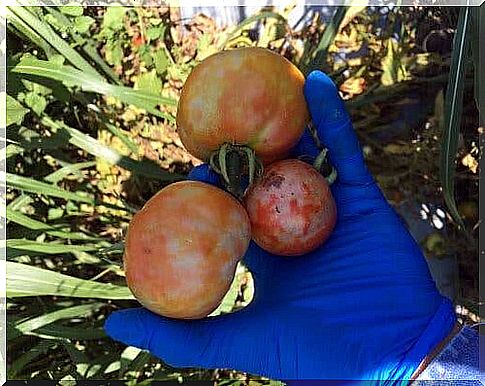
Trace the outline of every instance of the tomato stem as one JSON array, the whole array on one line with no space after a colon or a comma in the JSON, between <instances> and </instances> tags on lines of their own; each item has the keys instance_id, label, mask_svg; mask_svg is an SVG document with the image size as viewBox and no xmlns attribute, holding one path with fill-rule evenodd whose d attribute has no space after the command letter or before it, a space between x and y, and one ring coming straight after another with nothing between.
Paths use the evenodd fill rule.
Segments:
<instances>
[{"instance_id":1,"label":"tomato stem","mask_svg":"<svg viewBox=\"0 0 485 386\"><path fill-rule=\"evenodd\" d=\"M320 151L319 155L318 155L313 163L314 168L320 172L326 179L329 185L333 184L337 177L337 172L335 168L330 163L327 156L328 149L323 146L318 136L318 132L311 120L308 127L316 146Z\"/></svg>"},{"instance_id":2,"label":"tomato stem","mask_svg":"<svg viewBox=\"0 0 485 386\"><path fill-rule=\"evenodd\" d=\"M316 158L313 164L314 168L320 172L324 176L330 186L332 184L335 182L337 176L337 172L335 168L331 165L327 157L328 149L324 147Z\"/></svg>"}]
</instances>

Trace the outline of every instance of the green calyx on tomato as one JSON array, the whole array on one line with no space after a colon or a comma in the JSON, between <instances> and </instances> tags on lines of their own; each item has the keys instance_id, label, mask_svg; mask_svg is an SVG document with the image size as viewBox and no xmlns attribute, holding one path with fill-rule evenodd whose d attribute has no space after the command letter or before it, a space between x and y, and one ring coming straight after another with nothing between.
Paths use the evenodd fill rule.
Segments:
<instances>
[{"instance_id":1,"label":"green calyx on tomato","mask_svg":"<svg viewBox=\"0 0 485 386\"><path fill-rule=\"evenodd\" d=\"M225 187L228 191L239 199L242 199L247 189L251 186L255 179L262 175L263 171L263 164L256 155L253 149L246 146L232 145L228 143L224 143L218 151L213 152L210 158L210 165L212 169L222 177ZM243 185L243 176L247 176L249 184L246 188Z\"/></svg>"}]
</instances>

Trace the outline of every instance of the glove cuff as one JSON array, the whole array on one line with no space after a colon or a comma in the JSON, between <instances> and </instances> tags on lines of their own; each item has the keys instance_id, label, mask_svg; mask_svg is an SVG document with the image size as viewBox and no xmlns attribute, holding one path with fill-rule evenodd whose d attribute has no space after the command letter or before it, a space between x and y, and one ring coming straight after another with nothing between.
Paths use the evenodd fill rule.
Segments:
<instances>
[{"instance_id":1,"label":"glove cuff","mask_svg":"<svg viewBox=\"0 0 485 386\"><path fill-rule=\"evenodd\" d=\"M453 304L448 298L443 298L443 301L435 314L418 340L405 355L401 362L396 368L395 373L390 375L389 379L407 381L411 379L413 375L427 355L448 336L455 326L456 321L456 317Z\"/></svg>"}]
</instances>

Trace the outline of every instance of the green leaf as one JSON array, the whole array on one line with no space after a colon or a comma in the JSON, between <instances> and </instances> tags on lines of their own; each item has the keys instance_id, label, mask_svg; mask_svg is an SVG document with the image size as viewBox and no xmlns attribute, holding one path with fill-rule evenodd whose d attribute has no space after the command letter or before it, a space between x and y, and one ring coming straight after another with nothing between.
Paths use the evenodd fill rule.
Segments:
<instances>
[{"instance_id":1,"label":"green leaf","mask_svg":"<svg viewBox=\"0 0 485 386\"><path fill-rule=\"evenodd\" d=\"M8 220L16 223L29 229L41 231L53 236L65 239L74 240L99 241L103 239L100 238L92 237L80 232L67 232L60 230L56 230L56 228L48 224L33 219L19 212L7 207L6 210L6 215Z\"/></svg>"},{"instance_id":2,"label":"green leaf","mask_svg":"<svg viewBox=\"0 0 485 386\"><path fill-rule=\"evenodd\" d=\"M8 26L11 27L11 30L22 39L26 39L30 41L42 49L45 53L48 58L57 51L51 46L47 40L34 29L31 27L15 14L7 7L7 18L9 22Z\"/></svg>"},{"instance_id":3,"label":"green leaf","mask_svg":"<svg viewBox=\"0 0 485 386\"><path fill-rule=\"evenodd\" d=\"M6 261L7 279L7 297L12 298L30 296L45 296L49 295L82 298L88 298L130 300L134 299L128 287L123 287L114 285L107 283L102 283L80 279L48 270L24 264Z\"/></svg>"},{"instance_id":4,"label":"green leaf","mask_svg":"<svg viewBox=\"0 0 485 386\"><path fill-rule=\"evenodd\" d=\"M8 210L16 211L20 210L33 202L33 198L26 194L22 194L16 198L7 205Z\"/></svg>"},{"instance_id":5,"label":"green leaf","mask_svg":"<svg viewBox=\"0 0 485 386\"><path fill-rule=\"evenodd\" d=\"M456 206L454 190L454 177L456 165L456 157L463 105L463 101L465 66L466 60L469 54L470 42L468 35L470 15L470 7L462 7L460 11L456 34L454 38L452 56L449 78L445 100L444 122L443 135L441 147L440 175L443 189L444 198L451 215L460 227L464 230L464 224Z\"/></svg>"},{"instance_id":6,"label":"green leaf","mask_svg":"<svg viewBox=\"0 0 485 386\"><path fill-rule=\"evenodd\" d=\"M85 33L89 31L89 29L91 26L95 21L96 20L88 16L79 16L74 19L74 27L78 33Z\"/></svg>"},{"instance_id":7,"label":"green leaf","mask_svg":"<svg viewBox=\"0 0 485 386\"><path fill-rule=\"evenodd\" d=\"M473 7L472 9L471 38L471 49L474 66L474 97L477 108L479 112L479 123L481 127L485 127L485 114L484 110L485 102L485 77L483 72L484 62L483 50L480 50L480 45L484 35L485 29L485 7L483 4L479 7Z\"/></svg>"},{"instance_id":8,"label":"green leaf","mask_svg":"<svg viewBox=\"0 0 485 386\"><path fill-rule=\"evenodd\" d=\"M64 23L62 23L59 19L55 17L51 14L48 14L44 16L44 20L48 22L52 27L58 31L62 32L66 32L68 30L68 26Z\"/></svg>"},{"instance_id":9,"label":"green leaf","mask_svg":"<svg viewBox=\"0 0 485 386\"><path fill-rule=\"evenodd\" d=\"M135 89L138 89L144 91L149 94L153 94L155 95L160 94L163 86L162 81L159 79L155 70L151 70L153 71L143 73L138 76L135 83Z\"/></svg>"},{"instance_id":10,"label":"green leaf","mask_svg":"<svg viewBox=\"0 0 485 386\"><path fill-rule=\"evenodd\" d=\"M163 26L159 27L150 27L146 30L146 34L147 38L151 40L160 38L165 28Z\"/></svg>"},{"instance_id":11,"label":"green leaf","mask_svg":"<svg viewBox=\"0 0 485 386\"><path fill-rule=\"evenodd\" d=\"M143 62L145 63L146 67L151 67L153 63L153 58L149 49L148 46L144 45L145 46L141 46L139 50L140 56Z\"/></svg>"},{"instance_id":12,"label":"green leaf","mask_svg":"<svg viewBox=\"0 0 485 386\"><path fill-rule=\"evenodd\" d=\"M109 247L104 248L98 251L100 252L97 253L102 254L123 254L125 247L124 242L120 242L114 244Z\"/></svg>"},{"instance_id":13,"label":"green leaf","mask_svg":"<svg viewBox=\"0 0 485 386\"><path fill-rule=\"evenodd\" d=\"M65 58L82 73L91 75L90 77L99 81L104 80L89 63L74 49L52 29L46 21L42 20L22 6L13 6L8 9L17 16L24 23L33 30ZM12 0L13 4L18 4L17 0Z\"/></svg>"},{"instance_id":14,"label":"green leaf","mask_svg":"<svg viewBox=\"0 0 485 386\"><path fill-rule=\"evenodd\" d=\"M0 120L0 127L7 127L11 125L11 124L15 124L19 125L22 123L24 116L30 111L24 107L14 98L7 94L6 97L6 121ZM0 93L0 99L3 104L3 95L1 95L5 93ZM1 111L5 111L5 107L0 105Z\"/></svg>"},{"instance_id":15,"label":"green leaf","mask_svg":"<svg viewBox=\"0 0 485 386\"><path fill-rule=\"evenodd\" d=\"M48 211L48 220L54 220L58 219L62 217L64 213L64 209L62 208L49 208Z\"/></svg>"},{"instance_id":16,"label":"green leaf","mask_svg":"<svg viewBox=\"0 0 485 386\"><path fill-rule=\"evenodd\" d=\"M169 63L169 59L164 49L162 48L161 48L152 53L152 55L156 71L159 75L162 75L166 73Z\"/></svg>"},{"instance_id":17,"label":"green leaf","mask_svg":"<svg viewBox=\"0 0 485 386\"><path fill-rule=\"evenodd\" d=\"M31 363L35 362L36 358L47 353L49 349L53 348L57 343L56 341L42 340L35 346L31 348L25 353L21 355L10 364L8 368L8 379L14 379L21 371L24 367Z\"/></svg>"},{"instance_id":18,"label":"green leaf","mask_svg":"<svg viewBox=\"0 0 485 386\"><path fill-rule=\"evenodd\" d=\"M19 322L13 324L13 333L10 333L8 337L9 340L13 339L23 334L26 334L47 325L62 319L69 319L82 317L95 311L102 307L105 303L89 303L91 304L86 304L69 307L51 312Z\"/></svg>"},{"instance_id":19,"label":"green leaf","mask_svg":"<svg viewBox=\"0 0 485 386\"><path fill-rule=\"evenodd\" d=\"M36 93L32 92L30 92L26 94L25 100L24 100L26 105L32 109L36 114L40 116L45 109L47 105L47 101L45 97Z\"/></svg>"},{"instance_id":20,"label":"green leaf","mask_svg":"<svg viewBox=\"0 0 485 386\"><path fill-rule=\"evenodd\" d=\"M99 248L94 246L78 245L72 245L56 243L40 242L24 239L9 239L5 241L0 241L0 246L7 246L7 254L20 250L34 252L42 254L62 254L76 252L85 252L98 250Z\"/></svg>"},{"instance_id":21,"label":"green leaf","mask_svg":"<svg viewBox=\"0 0 485 386\"><path fill-rule=\"evenodd\" d=\"M82 363L86 363L89 361L87 356L83 349L83 347L79 347L75 345L70 342L64 340L61 342L70 358L73 363L76 364L76 370L78 370L78 364ZM81 377L85 378L83 374L79 374L81 375Z\"/></svg>"},{"instance_id":22,"label":"green leaf","mask_svg":"<svg viewBox=\"0 0 485 386\"><path fill-rule=\"evenodd\" d=\"M94 161L88 161L86 162L79 162L81 163L67 165L52 173L45 177L44 180L49 183L56 184L64 179L70 175L77 174L81 170L88 168L94 167L97 163Z\"/></svg>"},{"instance_id":23,"label":"green leaf","mask_svg":"<svg viewBox=\"0 0 485 386\"><path fill-rule=\"evenodd\" d=\"M70 19L53 7L46 7L47 11L57 19L61 23L66 26L72 37L75 44L81 47L82 51L111 79L117 84L121 84L119 77L115 74L111 68L100 55L97 50L97 46L98 42L91 38L80 36L81 31L76 29L76 23L80 23L82 28L86 23L87 25L88 16L79 16L80 20L75 19L74 24Z\"/></svg>"},{"instance_id":24,"label":"green leaf","mask_svg":"<svg viewBox=\"0 0 485 386\"><path fill-rule=\"evenodd\" d=\"M130 364L129 362L126 372L127 375L132 375L137 378L141 375L140 374L146 365L152 360L152 357L150 353L145 351L142 351Z\"/></svg>"},{"instance_id":25,"label":"green leaf","mask_svg":"<svg viewBox=\"0 0 485 386\"><path fill-rule=\"evenodd\" d=\"M316 48L314 50L313 46L306 45L301 61L304 68L304 72L308 73L316 69L323 69L327 61L327 56L328 50L338 32L347 12L348 7L343 6L339 6L333 16L331 21L326 26L321 38Z\"/></svg>"},{"instance_id":26,"label":"green leaf","mask_svg":"<svg viewBox=\"0 0 485 386\"><path fill-rule=\"evenodd\" d=\"M5 173L7 182L9 187L18 189L22 191L56 197L69 200L91 204L95 203L94 199L91 197L72 192L67 191L56 186L35 180L34 179L16 175L15 174ZM1 182L0 185L5 186L5 177L0 178Z\"/></svg>"},{"instance_id":27,"label":"green leaf","mask_svg":"<svg viewBox=\"0 0 485 386\"><path fill-rule=\"evenodd\" d=\"M102 29L106 28L111 29L116 31L124 29L124 16L127 11L127 8L122 6L111 6L106 8L106 12L105 12L102 24Z\"/></svg>"},{"instance_id":28,"label":"green leaf","mask_svg":"<svg viewBox=\"0 0 485 386\"><path fill-rule=\"evenodd\" d=\"M274 18L265 22L264 27L258 38L257 45L259 47L263 47L268 48L271 42L281 39L285 37L287 31L284 24ZM203 35L198 44L198 47L200 47L201 51L211 51L211 45L209 39L203 42L202 40L207 35Z\"/></svg>"},{"instance_id":29,"label":"green leaf","mask_svg":"<svg viewBox=\"0 0 485 386\"><path fill-rule=\"evenodd\" d=\"M115 371L119 371L121 367L121 364L119 360L117 361L115 361L108 365L104 371L104 374L108 374Z\"/></svg>"},{"instance_id":30,"label":"green leaf","mask_svg":"<svg viewBox=\"0 0 485 386\"><path fill-rule=\"evenodd\" d=\"M125 373L132 373L136 376L137 373L141 371L146 364L150 361L151 355L147 352L135 347L129 346L121 353L120 360L119 378L124 378Z\"/></svg>"},{"instance_id":31,"label":"green leaf","mask_svg":"<svg viewBox=\"0 0 485 386\"><path fill-rule=\"evenodd\" d=\"M387 52L385 56L382 61L382 68L383 72L381 76L381 83L385 86L389 86L395 83L400 82L406 78L406 71L401 61L401 57L398 51L399 50L398 43L391 38L387 39Z\"/></svg>"},{"instance_id":32,"label":"green leaf","mask_svg":"<svg viewBox=\"0 0 485 386\"><path fill-rule=\"evenodd\" d=\"M66 125L61 121L53 121L50 117L46 117L41 121L45 124L57 130L65 130L69 137L69 142L74 145L79 147L89 153L104 160L113 165L117 165L123 168L131 171L139 175L166 181L173 181L185 179L183 176L168 172L163 170L155 164L142 161L137 161L129 157L123 156L114 150L102 144L95 139L77 130Z\"/></svg>"},{"instance_id":33,"label":"green leaf","mask_svg":"<svg viewBox=\"0 0 485 386\"><path fill-rule=\"evenodd\" d=\"M116 66L121 66L122 64L123 52L121 45L121 41L112 41L114 42L109 42L106 46L106 59L109 64Z\"/></svg>"},{"instance_id":34,"label":"green leaf","mask_svg":"<svg viewBox=\"0 0 485 386\"><path fill-rule=\"evenodd\" d=\"M59 7L60 11L64 14L71 16L79 16L83 15L83 7L79 5L69 5L72 4L77 4L75 3L70 3Z\"/></svg>"},{"instance_id":35,"label":"green leaf","mask_svg":"<svg viewBox=\"0 0 485 386\"><path fill-rule=\"evenodd\" d=\"M106 338L106 334L103 329L88 327L90 328L80 327L70 327L62 325L57 323L54 323L49 325L41 327L32 332L29 333L29 335L34 335L46 339L60 339L83 340L97 340L101 339Z\"/></svg>"},{"instance_id":36,"label":"green leaf","mask_svg":"<svg viewBox=\"0 0 485 386\"><path fill-rule=\"evenodd\" d=\"M23 153L25 149L22 147L15 144L10 144L0 149L0 160L2 161L18 154L19 154Z\"/></svg>"},{"instance_id":37,"label":"green leaf","mask_svg":"<svg viewBox=\"0 0 485 386\"><path fill-rule=\"evenodd\" d=\"M94 377L102 368L103 367L99 364L95 364L91 363L87 357L86 358L83 363L79 363L76 365L76 369L78 373L82 378L87 379Z\"/></svg>"},{"instance_id":38,"label":"green leaf","mask_svg":"<svg viewBox=\"0 0 485 386\"><path fill-rule=\"evenodd\" d=\"M152 114L165 118L172 122L175 120L171 115L163 113L156 109L157 105L177 106L177 101L171 98L163 97L158 94L151 94L143 91L121 86L112 85L88 74L66 65L61 66L50 62L28 57L22 59L17 65L12 68L12 72L44 77L62 82L68 87L76 86L87 92L93 92L114 97L125 103L140 107Z\"/></svg>"}]
</instances>

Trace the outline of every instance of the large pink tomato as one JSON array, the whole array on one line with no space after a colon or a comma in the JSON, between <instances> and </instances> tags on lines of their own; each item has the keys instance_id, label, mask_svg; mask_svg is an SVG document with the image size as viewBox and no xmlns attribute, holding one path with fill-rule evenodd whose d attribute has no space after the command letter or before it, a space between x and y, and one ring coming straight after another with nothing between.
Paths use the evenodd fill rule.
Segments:
<instances>
[{"instance_id":1,"label":"large pink tomato","mask_svg":"<svg viewBox=\"0 0 485 386\"><path fill-rule=\"evenodd\" d=\"M189 152L197 158L207 161L211 153L218 150L222 144L245 145L254 150L257 156L265 163L284 158L299 140L309 119L309 115L303 91L305 77L296 66L282 56L267 49L254 47L249 47L222 51L207 58L195 67L185 82L179 102L176 121L181 140Z\"/></svg>"},{"instance_id":2,"label":"large pink tomato","mask_svg":"<svg viewBox=\"0 0 485 386\"><path fill-rule=\"evenodd\" d=\"M276 162L267 167L261 179L250 188L245 198L245 204L251 223L253 239L260 247L273 254L285 256L291 256L302 255L312 251L323 244L331 234L336 223L336 205L328 184L325 178L311 166L299 160L290 159Z\"/></svg>"},{"instance_id":3,"label":"large pink tomato","mask_svg":"<svg viewBox=\"0 0 485 386\"><path fill-rule=\"evenodd\" d=\"M247 250L250 239L250 223L246 212L242 205L228 193L211 185L194 181L182 181L167 186L150 199L141 210L137 212L130 223L126 238L124 260L127 283L131 291L141 304L153 312L167 317L191 319L205 317L217 308L228 290L233 280L237 264Z\"/></svg>"}]
</instances>

